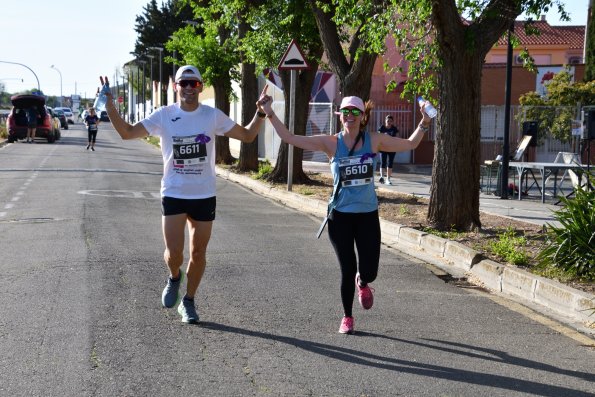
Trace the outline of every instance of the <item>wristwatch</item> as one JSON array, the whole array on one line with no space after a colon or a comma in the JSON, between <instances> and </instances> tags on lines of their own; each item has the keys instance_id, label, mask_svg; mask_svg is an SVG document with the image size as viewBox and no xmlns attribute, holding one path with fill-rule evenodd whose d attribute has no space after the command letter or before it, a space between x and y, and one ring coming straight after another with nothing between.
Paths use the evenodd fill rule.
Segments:
<instances>
[{"instance_id":1,"label":"wristwatch","mask_svg":"<svg viewBox=\"0 0 595 397\"><path fill-rule=\"evenodd\" d=\"M257 112L257 116L262 119L266 118L267 117L266 113L258 111Z\"/></svg>"}]
</instances>

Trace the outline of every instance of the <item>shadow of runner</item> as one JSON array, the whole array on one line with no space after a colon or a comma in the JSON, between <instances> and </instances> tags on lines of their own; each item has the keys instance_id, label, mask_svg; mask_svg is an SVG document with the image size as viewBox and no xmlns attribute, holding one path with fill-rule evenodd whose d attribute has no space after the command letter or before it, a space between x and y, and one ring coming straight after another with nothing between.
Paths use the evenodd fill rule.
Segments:
<instances>
[{"instance_id":1,"label":"shadow of runner","mask_svg":"<svg viewBox=\"0 0 595 397\"><path fill-rule=\"evenodd\" d=\"M555 397L563 396L568 397L593 397L594 394L559 386L551 385L504 376L471 371L387 357L352 349L285 336L258 331L254 331L212 322L199 322L199 327L216 331L232 333L252 337L275 341L296 347L317 354L338 360L381 369L466 383L528 393L532 395ZM574 371L569 371L532 361L513 357L506 361L499 360L503 363L552 372L559 374L573 376L589 380L593 378L593 374L578 373ZM366 332L356 332L356 334L348 337L377 337L437 349L446 350L437 346ZM482 349L499 357L512 357L505 353L488 349ZM453 349L446 349L456 354L468 355L470 353ZM476 354L472 357L493 360L491 358ZM470 349L475 349L471 346L460 345Z\"/></svg>"}]
</instances>

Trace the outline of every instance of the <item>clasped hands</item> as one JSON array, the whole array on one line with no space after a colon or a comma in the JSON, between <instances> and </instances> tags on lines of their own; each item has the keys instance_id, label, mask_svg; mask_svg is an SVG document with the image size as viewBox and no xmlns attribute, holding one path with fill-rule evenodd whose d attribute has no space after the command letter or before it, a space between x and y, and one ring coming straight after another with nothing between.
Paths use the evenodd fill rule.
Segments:
<instances>
[{"instance_id":1,"label":"clasped hands","mask_svg":"<svg viewBox=\"0 0 595 397\"><path fill-rule=\"evenodd\" d=\"M272 97L268 95L267 96L268 85L265 85L265 86L259 97L258 101L256 103L257 108L258 112L265 113L267 117L271 117L274 113L272 109Z\"/></svg>"}]
</instances>

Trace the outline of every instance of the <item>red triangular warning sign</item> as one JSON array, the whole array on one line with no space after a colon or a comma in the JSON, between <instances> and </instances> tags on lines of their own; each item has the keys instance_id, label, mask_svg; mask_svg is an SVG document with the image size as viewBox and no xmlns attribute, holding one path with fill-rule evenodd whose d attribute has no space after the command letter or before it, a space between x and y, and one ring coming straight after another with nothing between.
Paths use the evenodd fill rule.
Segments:
<instances>
[{"instance_id":1,"label":"red triangular warning sign","mask_svg":"<svg viewBox=\"0 0 595 397\"><path fill-rule=\"evenodd\" d=\"M305 58L298 44L294 38L289 45L278 66L278 70L283 70L292 69L296 70L305 69L311 69Z\"/></svg>"}]
</instances>

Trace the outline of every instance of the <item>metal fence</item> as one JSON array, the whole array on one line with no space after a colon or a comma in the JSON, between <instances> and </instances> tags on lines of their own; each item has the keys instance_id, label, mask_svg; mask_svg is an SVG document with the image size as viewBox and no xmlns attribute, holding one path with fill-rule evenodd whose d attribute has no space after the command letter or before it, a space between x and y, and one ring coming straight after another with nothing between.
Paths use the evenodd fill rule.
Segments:
<instances>
[{"instance_id":1,"label":"metal fence","mask_svg":"<svg viewBox=\"0 0 595 397\"><path fill-rule=\"evenodd\" d=\"M336 117L334 117L333 103L309 103L309 113L306 128L306 135L309 136L334 134L336 131ZM308 150L304 150L303 156L303 160L325 162L329 160L324 152L317 152Z\"/></svg>"},{"instance_id":2,"label":"metal fence","mask_svg":"<svg viewBox=\"0 0 595 397\"><path fill-rule=\"evenodd\" d=\"M481 162L488 160L495 159L497 155L502 154L502 149L504 137L505 123L505 106L482 106L481 111ZM568 142L562 142L549 134L546 133L535 148L535 156L534 161L541 162L549 162L553 161L559 152L579 152L579 137L574 137ZM511 153L521 140L523 133L523 122L530 121L527 113L530 108L519 106L511 106L510 112L509 138ZM582 109L577 107L548 107L540 110L549 111L556 114L565 111L570 111L576 121L581 124L581 119ZM569 134L571 133L572 125L568 124L568 130Z\"/></svg>"},{"instance_id":3,"label":"metal fence","mask_svg":"<svg viewBox=\"0 0 595 397\"><path fill-rule=\"evenodd\" d=\"M483 105L481 109L480 134L481 148L480 161L491 160L502 154L505 126L505 106ZM368 131L377 131L384 121L385 115L392 115L396 125L404 138L408 138L415 129L418 122L417 109L412 105L379 106L373 109L368 127ZM306 135L333 134L340 130L339 118L334 114L335 110L333 103L311 103L309 113L306 130ZM580 149L580 139L576 136L568 142L562 142L547 133L536 147L532 149L535 162L552 162L560 152L578 153ZM509 143L511 154L515 150L523 135L523 122L528 121L527 112L528 107L511 106L510 110ZM260 156L276 161L281 141L272 128L270 123L266 123L264 132L259 149ZM275 88L268 92L273 98L273 109L280 119L284 120L284 98L282 90ZM579 123L581 119L582 109L577 107L552 107L550 112L556 112L572 110L573 118ZM328 161L326 155L321 152L304 151L303 159L309 161ZM412 162L412 151L397 153L394 162L407 164ZM428 135L429 142L435 141L435 128L434 123ZM568 125L569 133L572 126Z\"/></svg>"},{"instance_id":4,"label":"metal fence","mask_svg":"<svg viewBox=\"0 0 595 397\"><path fill-rule=\"evenodd\" d=\"M387 115L391 114L402 137L407 138L413 133L417 124L412 105L401 105L380 107L372 109L370 120L368 124L368 131L376 131L384 123L384 119ZM335 113L336 109L334 103L310 103L306 131L306 136L325 134L335 134L341 129L339 118ZM281 139L275 134L269 123L266 123L263 142L260 149L261 155L272 160L276 160ZM273 97L273 108L279 119L284 120L284 99L282 93L275 90ZM329 161L325 153L304 150L303 160L324 162ZM395 160L398 163L411 163L411 152L397 153ZM433 140L433 130L430 136Z\"/></svg>"}]
</instances>

